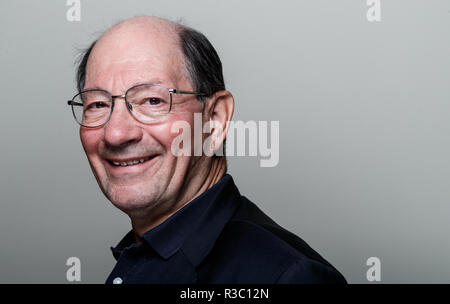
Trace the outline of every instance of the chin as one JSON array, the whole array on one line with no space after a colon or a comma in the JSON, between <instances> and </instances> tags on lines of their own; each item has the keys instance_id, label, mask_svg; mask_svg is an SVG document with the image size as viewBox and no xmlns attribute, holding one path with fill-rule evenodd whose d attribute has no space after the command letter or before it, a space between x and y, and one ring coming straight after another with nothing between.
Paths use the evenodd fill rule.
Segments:
<instances>
[{"instance_id":1,"label":"chin","mask_svg":"<svg viewBox=\"0 0 450 304\"><path fill-rule=\"evenodd\" d=\"M112 190L106 192L106 196L111 202L114 206L126 213L128 213L145 209L151 208L155 201L154 197L151 195L143 193L137 189L127 189L125 190L120 188Z\"/></svg>"}]
</instances>

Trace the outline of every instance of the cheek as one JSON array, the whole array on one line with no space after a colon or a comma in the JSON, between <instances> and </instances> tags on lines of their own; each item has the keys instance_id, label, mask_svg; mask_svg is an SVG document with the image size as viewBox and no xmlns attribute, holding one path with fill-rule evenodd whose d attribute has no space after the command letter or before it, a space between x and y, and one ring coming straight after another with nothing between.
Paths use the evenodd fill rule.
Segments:
<instances>
[{"instance_id":1,"label":"cheek","mask_svg":"<svg viewBox=\"0 0 450 304\"><path fill-rule=\"evenodd\" d=\"M92 129L80 128L80 136L81 142L87 156L90 158L96 154L98 150L98 146L101 140L101 132L99 132L99 130Z\"/></svg>"}]
</instances>

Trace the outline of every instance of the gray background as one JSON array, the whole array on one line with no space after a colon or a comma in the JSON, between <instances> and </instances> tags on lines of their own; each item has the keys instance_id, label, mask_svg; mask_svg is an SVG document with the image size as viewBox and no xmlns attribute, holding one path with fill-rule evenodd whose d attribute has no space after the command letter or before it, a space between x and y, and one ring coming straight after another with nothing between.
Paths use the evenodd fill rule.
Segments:
<instances>
[{"instance_id":1,"label":"gray background","mask_svg":"<svg viewBox=\"0 0 450 304\"><path fill-rule=\"evenodd\" d=\"M0 5L0 83L1 89L0 136L0 283L66 283L66 258L73 256L81 258L81 275L83 283L103 283L115 263L108 246L115 245L130 228L127 216L116 209L103 197L90 170L79 140L77 126L65 101L75 93L74 62L78 49L85 47L105 29L121 19L140 14L153 14L175 20L180 18L209 37L222 58L227 87L236 98L235 120L280 120L280 164L273 168L260 168L258 157L230 157L230 171L242 192L283 226L299 235L340 270L351 283L366 283L366 260L373 255L381 259L381 278L383 283L450 282L450 241L448 237L450 208L450 139L450 56L450 0L382 0L382 22L370 24L366 18L366 0L250 1L156 1L105 1L81 0L81 22L68 22L66 1L1 1Z\"/></svg>"}]
</instances>

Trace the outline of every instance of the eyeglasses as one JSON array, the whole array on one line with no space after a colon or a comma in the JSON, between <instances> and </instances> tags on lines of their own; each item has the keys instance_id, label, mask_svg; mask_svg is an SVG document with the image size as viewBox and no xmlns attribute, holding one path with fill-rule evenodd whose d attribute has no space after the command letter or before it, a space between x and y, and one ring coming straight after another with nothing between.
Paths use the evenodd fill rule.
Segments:
<instances>
[{"instance_id":1,"label":"eyeglasses","mask_svg":"<svg viewBox=\"0 0 450 304\"><path fill-rule=\"evenodd\" d=\"M73 115L78 124L84 127L91 128L95 128L105 125L109 120L112 114L114 107L114 98L124 98L126 106L128 110L134 118L143 123L149 123L159 121L168 114L172 108L172 94L188 94L200 96L206 96L206 94L196 92L171 89L160 84L140 84L130 88L122 95L111 95L108 91L99 89L91 89L83 91L74 96L68 103L72 109Z\"/></svg>"}]
</instances>

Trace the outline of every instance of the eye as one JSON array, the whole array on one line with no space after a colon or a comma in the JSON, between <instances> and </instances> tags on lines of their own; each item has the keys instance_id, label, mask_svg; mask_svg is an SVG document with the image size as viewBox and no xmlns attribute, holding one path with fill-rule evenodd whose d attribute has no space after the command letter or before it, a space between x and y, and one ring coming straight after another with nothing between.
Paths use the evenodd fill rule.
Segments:
<instances>
[{"instance_id":1,"label":"eye","mask_svg":"<svg viewBox=\"0 0 450 304\"><path fill-rule=\"evenodd\" d=\"M87 107L87 109L98 109L103 108L109 106L105 103L103 102L94 102L90 103Z\"/></svg>"},{"instance_id":2,"label":"eye","mask_svg":"<svg viewBox=\"0 0 450 304\"><path fill-rule=\"evenodd\" d=\"M151 105L157 105L163 102L162 101L160 98L154 97L150 97L145 99L145 103Z\"/></svg>"}]
</instances>

